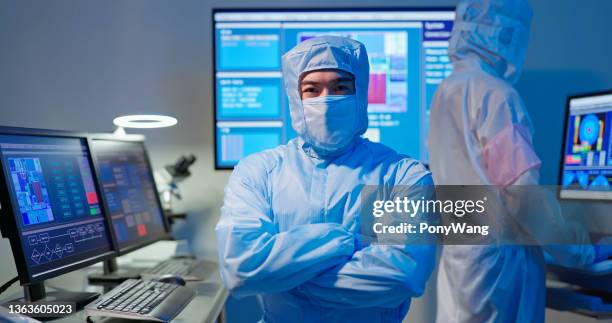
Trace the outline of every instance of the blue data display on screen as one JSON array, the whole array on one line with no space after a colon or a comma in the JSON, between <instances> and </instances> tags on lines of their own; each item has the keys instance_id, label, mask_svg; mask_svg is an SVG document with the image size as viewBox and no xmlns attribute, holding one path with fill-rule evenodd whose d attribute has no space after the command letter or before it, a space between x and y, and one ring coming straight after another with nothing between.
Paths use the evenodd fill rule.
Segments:
<instances>
[{"instance_id":1,"label":"blue data display on screen","mask_svg":"<svg viewBox=\"0 0 612 323\"><path fill-rule=\"evenodd\" d=\"M279 78L248 78L232 77L230 78L217 78L216 94L219 101L217 115L221 118L276 118L280 117L281 109L281 95L285 95L281 91L281 83Z\"/></svg>"},{"instance_id":2,"label":"blue data display on screen","mask_svg":"<svg viewBox=\"0 0 612 323\"><path fill-rule=\"evenodd\" d=\"M49 222L54 220L47 184L44 178L41 165L39 158L8 158L9 166L14 187L22 217L23 225L35 224Z\"/></svg>"},{"instance_id":3,"label":"blue data display on screen","mask_svg":"<svg viewBox=\"0 0 612 323\"><path fill-rule=\"evenodd\" d=\"M565 142L563 159L562 184L565 196L570 197L612 199L612 194L602 196L602 192L612 192L612 95L598 96L570 100L570 110L565 131ZM584 192L591 192L590 196L585 194Z\"/></svg>"},{"instance_id":4,"label":"blue data display on screen","mask_svg":"<svg viewBox=\"0 0 612 323\"><path fill-rule=\"evenodd\" d=\"M320 35L332 35L348 37L362 42L368 51L370 70L368 94L368 109L369 127L364 136L372 141L380 142L404 154L427 162L426 137L429 120L429 106L439 83L452 72L452 65L448 56L448 43L454 17L454 11L413 11L405 10L375 11L337 11L321 9L317 10L275 11L216 11L215 16L215 79L216 89L215 104L217 128L216 145L216 165L221 168L232 167L240 159L251 153L259 151L273 142L269 129L256 123L279 122L281 127L274 131L282 144L295 137L295 133L291 126L290 113L280 69L280 57L300 42ZM278 39L274 50L255 41L249 42L245 39ZM244 137L233 137L235 131L226 126L229 121L242 133L250 127L249 135ZM265 144L258 144L257 132L267 139ZM246 40L238 54L236 40ZM251 145L247 138L255 138ZM225 125L221 130L219 124Z\"/></svg>"},{"instance_id":5,"label":"blue data display on screen","mask_svg":"<svg viewBox=\"0 0 612 323\"><path fill-rule=\"evenodd\" d=\"M151 166L148 160L144 146L141 142L134 142L94 139L92 143L93 155L97 162L107 210L111 217L120 252L129 247L144 245L166 233L165 228L162 209L157 198L157 190L154 183Z\"/></svg>"},{"instance_id":6,"label":"blue data display on screen","mask_svg":"<svg viewBox=\"0 0 612 323\"><path fill-rule=\"evenodd\" d=\"M218 29L216 33L217 50L216 54L218 58L217 63L218 70L274 70L280 68L280 29L259 29L225 28L223 29Z\"/></svg>"},{"instance_id":7,"label":"blue data display on screen","mask_svg":"<svg viewBox=\"0 0 612 323\"><path fill-rule=\"evenodd\" d=\"M83 139L9 135L0 135L0 147L3 169L7 177L9 192L17 222L21 241L30 276L34 277L61 267L100 255L112 250L109 229L103 216L98 194L95 184L88 150Z\"/></svg>"},{"instance_id":8,"label":"blue data display on screen","mask_svg":"<svg viewBox=\"0 0 612 323\"><path fill-rule=\"evenodd\" d=\"M228 166L233 166L242 158L256 152L273 148L281 144L281 128L246 128L222 127L217 130L217 139L220 143L217 147L217 154L220 159L220 164Z\"/></svg>"}]
</instances>

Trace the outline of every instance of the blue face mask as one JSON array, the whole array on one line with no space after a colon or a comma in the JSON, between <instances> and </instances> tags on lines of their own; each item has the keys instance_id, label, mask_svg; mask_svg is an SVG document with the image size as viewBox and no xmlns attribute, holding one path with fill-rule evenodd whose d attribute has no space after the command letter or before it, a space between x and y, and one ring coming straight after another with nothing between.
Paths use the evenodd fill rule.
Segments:
<instances>
[{"instance_id":1,"label":"blue face mask","mask_svg":"<svg viewBox=\"0 0 612 323\"><path fill-rule=\"evenodd\" d=\"M333 154L343 150L357 137L357 104L355 95L332 95L301 100L303 109L306 132L305 141L310 144L317 153L325 155Z\"/></svg>"}]
</instances>

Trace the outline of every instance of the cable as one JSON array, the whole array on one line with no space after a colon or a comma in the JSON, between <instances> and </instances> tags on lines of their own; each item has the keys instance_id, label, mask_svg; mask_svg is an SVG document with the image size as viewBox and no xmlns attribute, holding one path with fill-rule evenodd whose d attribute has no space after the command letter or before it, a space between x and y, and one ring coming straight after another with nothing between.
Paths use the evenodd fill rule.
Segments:
<instances>
[{"instance_id":1,"label":"cable","mask_svg":"<svg viewBox=\"0 0 612 323\"><path fill-rule=\"evenodd\" d=\"M16 276L4 284L0 287L0 294L1 294L6 291L9 287L19 280L19 278L20 277Z\"/></svg>"}]
</instances>

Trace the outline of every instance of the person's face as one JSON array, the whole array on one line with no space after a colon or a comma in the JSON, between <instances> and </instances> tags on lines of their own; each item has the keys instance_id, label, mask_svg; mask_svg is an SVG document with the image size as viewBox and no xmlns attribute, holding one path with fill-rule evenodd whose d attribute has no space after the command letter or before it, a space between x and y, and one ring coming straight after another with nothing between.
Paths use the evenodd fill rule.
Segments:
<instances>
[{"instance_id":1,"label":"person's face","mask_svg":"<svg viewBox=\"0 0 612 323\"><path fill-rule=\"evenodd\" d=\"M310 72L309 72L302 77L299 88L301 97L302 100L310 98L321 97L331 95L346 95L355 94L355 86L354 77L350 73L340 70L319 70Z\"/></svg>"}]
</instances>

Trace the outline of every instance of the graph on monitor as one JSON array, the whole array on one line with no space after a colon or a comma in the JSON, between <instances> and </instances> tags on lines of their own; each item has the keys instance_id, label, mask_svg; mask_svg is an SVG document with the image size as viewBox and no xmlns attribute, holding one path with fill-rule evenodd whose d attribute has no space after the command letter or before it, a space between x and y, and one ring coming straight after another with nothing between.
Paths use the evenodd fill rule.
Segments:
<instances>
[{"instance_id":1,"label":"graph on monitor","mask_svg":"<svg viewBox=\"0 0 612 323\"><path fill-rule=\"evenodd\" d=\"M612 95L603 94L590 96L578 97L570 100L565 139L561 183L562 187L561 197L572 198L607 199L612 199L612 126Z\"/></svg>"}]
</instances>

